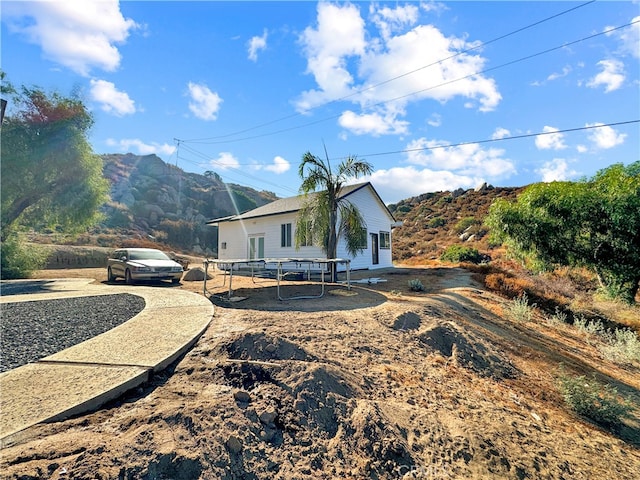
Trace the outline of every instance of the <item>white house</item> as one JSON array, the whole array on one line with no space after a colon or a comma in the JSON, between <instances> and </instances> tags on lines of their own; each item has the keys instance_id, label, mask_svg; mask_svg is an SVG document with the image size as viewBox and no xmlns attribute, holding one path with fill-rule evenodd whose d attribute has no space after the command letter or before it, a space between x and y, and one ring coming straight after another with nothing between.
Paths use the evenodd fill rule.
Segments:
<instances>
[{"instance_id":1,"label":"white house","mask_svg":"<svg viewBox=\"0 0 640 480\"><path fill-rule=\"evenodd\" d=\"M294 232L298 212L305 199L304 195L281 199L241 214L212 220L206 223L212 226L218 226L218 259L223 260L274 258L298 258L311 259L326 258L326 254L318 246L302 246L296 251ZM351 269L372 269L392 266L392 228L396 222L393 216L371 184L368 182L344 187L340 190L339 198L347 200L359 208L367 227L367 243L363 251L353 258L347 252L344 239L338 238L337 257L351 260Z\"/></svg>"}]
</instances>

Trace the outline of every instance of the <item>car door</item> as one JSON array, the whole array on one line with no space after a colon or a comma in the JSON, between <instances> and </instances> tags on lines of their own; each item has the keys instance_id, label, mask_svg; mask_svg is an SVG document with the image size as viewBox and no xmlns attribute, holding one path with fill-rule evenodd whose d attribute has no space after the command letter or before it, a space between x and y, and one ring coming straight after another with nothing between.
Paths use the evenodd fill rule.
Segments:
<instances>
[{"instance_id":1,"label":"car door","mask_svg":"<svg viewBox=\"0 0 640 480\"><path fill-rule=\"evenodd\" d=\"M124 277L125 267L125 263L121 259L126 256L126 250L116 250L113 255L112 267L112 271L115 275L119 276Z\"/></svg>"}]
</instances>

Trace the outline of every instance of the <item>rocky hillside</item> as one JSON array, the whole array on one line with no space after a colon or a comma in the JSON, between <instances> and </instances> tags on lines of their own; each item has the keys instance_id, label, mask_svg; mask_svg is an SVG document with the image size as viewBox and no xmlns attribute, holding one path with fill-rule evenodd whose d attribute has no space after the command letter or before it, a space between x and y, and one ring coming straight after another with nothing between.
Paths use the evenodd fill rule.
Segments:
<instances>
[{"instance_id":1,"label":"rocky hillside","mask_svg":"<svg viewBox=\"0 0 640 480\"><path fill-rule=\"evenodd\" d=\"M463 243L484 253L489 253L488 230L482 224L491 204L498 198L505 198L512 201L526 187L495 187L485 184L476 189L427 193L398 202L389 206L396 219L403 222L402 226L394 230L393 245L394 261L417 263L438 258L446 247L455 243Z\"/></svg>"},{"instance_id":2,"label":"rocky hillside","mask_svg":"<svg viewBox=\"0 0 640 480\"><path fill-rule=\"evenodd\" d=\"M106 217L104 221L93 235L95 241L104 246L113 246L116 237L115 243L121 243L123 239L145 239L196 254L212 254L217 243L216 230L204 224L208 220L248 210L265 204L277 198L272 192L258 191L240 185L225 184L215 172L204 175L186 172L175 166L166 163L155 155L139 156L131 154L110 154L102 156L104 163L104 175L111 183L111 198L104 210Z\"/></svg>"}]
</instances>

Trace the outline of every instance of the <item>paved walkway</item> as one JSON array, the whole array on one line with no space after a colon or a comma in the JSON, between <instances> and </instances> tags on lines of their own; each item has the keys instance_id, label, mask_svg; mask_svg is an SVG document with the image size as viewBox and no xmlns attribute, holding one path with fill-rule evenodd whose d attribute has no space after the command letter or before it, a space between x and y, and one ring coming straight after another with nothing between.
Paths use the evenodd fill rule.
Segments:
<instances>
[{"instance_id":1,"label":"paved walkway","mask_svg":"<svg viewBox=\"0 0 640 480\"><path fill-rule=\"evenodd\" d=\"M18 441L23 430L38 423L61 420L70 416L95 409L147 381L152 373L163 370L191 347L205 330L213 317L214 307L207 297L179 289L91 284L92 279L47 280L45 288L38 289L39 293L20 295L0 296L0 303L56 299L60 298L128 293L143 297L146 304L142 312L115 328L93 338L40 360L0 374L0 448Z\"/></svg>"}]
</instances>

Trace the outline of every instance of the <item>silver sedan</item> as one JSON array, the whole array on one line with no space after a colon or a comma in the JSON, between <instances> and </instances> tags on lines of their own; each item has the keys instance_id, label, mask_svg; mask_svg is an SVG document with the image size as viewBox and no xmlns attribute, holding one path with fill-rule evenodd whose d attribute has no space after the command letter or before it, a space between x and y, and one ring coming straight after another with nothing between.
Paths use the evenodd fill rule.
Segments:
<instances>
[{"instance_id":1,"label":"silver sedan","mask_svg":"<svg viewBox=\"0 0 640 480\"><path fill-rule=\"evenodd\" d=\"M160 250L147 248L125 248L121 249L117 249L109 256L107 264L107 278L109 282L113 282L119 277L125 279L126 283L131 284L139 280L170 280L174 283L178 283L181 279L183 274L183 267Z\"/></svg>"}]
</instances>

